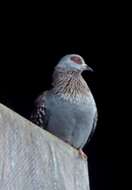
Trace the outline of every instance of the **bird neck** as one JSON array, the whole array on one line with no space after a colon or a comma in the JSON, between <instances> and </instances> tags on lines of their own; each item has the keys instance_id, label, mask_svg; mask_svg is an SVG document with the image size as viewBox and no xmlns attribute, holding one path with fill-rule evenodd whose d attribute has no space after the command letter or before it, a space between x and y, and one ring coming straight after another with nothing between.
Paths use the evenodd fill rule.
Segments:
<instances>
[{"instance_id":1,"label":"bird neck","mask_svg":"<svg viewBox=\"0 0 132 190\"><path fill-rule=\"evenodd\" d=\"M66 71L62 70L56 71L55 69L53 76L53 81L52 86L53 84L53 89L54 93L59 95L64 98L67 99L69 98L73 100L73 99L78 100L78 101L82 99L82 97L87 97L89 94L89 88L87 84L83 78L81 74L81 72L75 71Z\"/></svg>"}]
</instances>

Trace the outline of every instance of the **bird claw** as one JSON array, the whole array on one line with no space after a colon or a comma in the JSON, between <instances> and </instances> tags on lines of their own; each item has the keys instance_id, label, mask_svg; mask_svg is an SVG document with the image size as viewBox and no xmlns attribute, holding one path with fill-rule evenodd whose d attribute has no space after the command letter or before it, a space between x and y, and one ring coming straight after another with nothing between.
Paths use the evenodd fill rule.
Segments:
<instances>
[{"instance_id":1,"label":"bird claw","mask_svg":"<svg viewBox=\"0 0 132 190\"><path fill-rule=\"evenodd\" d=\"M81 159L86 160L87 159L87 155L84 153L82 149L79 149L79 154L81 158Z\"/></svg>"}]
</instances>

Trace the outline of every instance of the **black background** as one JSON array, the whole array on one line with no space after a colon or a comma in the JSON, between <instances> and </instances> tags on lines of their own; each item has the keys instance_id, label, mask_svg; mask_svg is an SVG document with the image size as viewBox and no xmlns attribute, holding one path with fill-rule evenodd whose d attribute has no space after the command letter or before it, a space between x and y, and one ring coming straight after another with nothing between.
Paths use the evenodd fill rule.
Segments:
<instances>
[{"instance_id":1,"label":"black background","mask_svg":"<svg viewBox=\"0 0 132 190\"><path fill-rule=\"evenodd\" d=\"M94 73L90 73L84 72L83 75L89 85L94 96L98 107L99 117L97 128L93 138L89 144L85 146L84 150L88 156L91 190L112 190L113 180L113 156L114 136L113 131L115 127L113 123L115 115L115 111L112 110L114 102L112 88L115 84L115 71L115 67L117 60L116 54L117 54L118 35L116 32L116 24L112 22L108 15L107 16L101 13L94 15L94 11L88 20L84 19L80 21L76 16L68 22L65 20L61 21L59 15L56 21L51 19L47 22L44 20L35 19L35 17L31 17L25 18L21 17L17 20L16 15L7 18L3 25L1 39L1 65L0 74L1 72L0 81L0 102L6 105L27 118L28 118L33 108L33 101L41 92L51 87L52 74L54 66L56 65L60 58L66 54L73 53L79 54L85 59L86 63L94 69Z\"/></svg>"}]
</instances>

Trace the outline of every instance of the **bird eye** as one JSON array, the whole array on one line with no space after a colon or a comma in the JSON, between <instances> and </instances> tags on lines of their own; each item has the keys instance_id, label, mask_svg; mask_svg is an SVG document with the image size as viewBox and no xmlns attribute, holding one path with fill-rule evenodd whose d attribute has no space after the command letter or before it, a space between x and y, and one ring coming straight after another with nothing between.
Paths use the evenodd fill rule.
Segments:
<instances>
[{"instance_id":1,"label":"bird eye","mask_svg":"<svg viewBox=\"0 0 132 190\"><path fill-rule=\"evenodd\" d=\"M82 64L82 62L80 58L76 56L72 56L71 59L72 61L78 64Z\"/></svg>"}]
</instances>

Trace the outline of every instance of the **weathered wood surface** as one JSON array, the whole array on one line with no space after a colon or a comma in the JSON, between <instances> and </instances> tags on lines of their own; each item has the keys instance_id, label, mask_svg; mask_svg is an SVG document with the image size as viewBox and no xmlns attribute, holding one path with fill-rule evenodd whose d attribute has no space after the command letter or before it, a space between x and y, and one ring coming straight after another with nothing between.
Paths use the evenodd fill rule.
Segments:
<instances>
[{"instance_id":1,"label":"weathered wood surface","mask_svg":"<svg viewBox=\"0 0 132 190\"><path fill-rule=\"evenodd\" d=\"M89 183L87 167L87 161L80 159L77 151L69 145L65 143L56 137L44 130L38 127L29 121L13 111L6 107L0 104L0 190L89 190Z\"/></svg>"}]
</instances>

